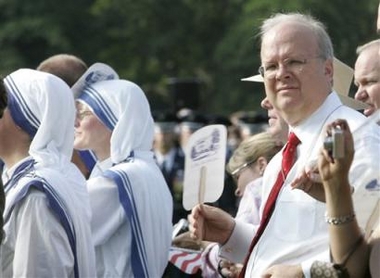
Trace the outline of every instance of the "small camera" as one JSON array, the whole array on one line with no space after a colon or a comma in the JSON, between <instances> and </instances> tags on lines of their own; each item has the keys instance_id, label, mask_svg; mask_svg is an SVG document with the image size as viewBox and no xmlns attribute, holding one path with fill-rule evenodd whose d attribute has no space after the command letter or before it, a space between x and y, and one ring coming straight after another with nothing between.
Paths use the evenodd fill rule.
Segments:
<instances>
[{"instance_id":1,"label":"small camera","mask_svg":"<svg viewBox=\"0 0 380 278\"><path fill-rule=\"evenodd\" d=\"M332 131L332 132L331 136L327 136L324 141L324 147L328 152L331 158L343 158L345 154L344 153L344 139L343 132L339 126L336 126Z\"/></svg>"}]
</instances>

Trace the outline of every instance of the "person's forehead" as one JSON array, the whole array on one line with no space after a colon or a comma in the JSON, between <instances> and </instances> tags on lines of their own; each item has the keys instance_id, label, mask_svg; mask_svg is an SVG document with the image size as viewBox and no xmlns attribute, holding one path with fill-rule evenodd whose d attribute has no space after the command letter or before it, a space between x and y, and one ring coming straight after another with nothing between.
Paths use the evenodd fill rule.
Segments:
<instances>
[{"instance_id":1,"label":"person's forehead","mask_svg":"<svg viewBox=\"0 0 380 278\"><path fill-rule=\"evenodd\" d=\"M380 62L379 55L376 48L372 47L365 50L359 54L355 63L355 71L362 70L364 69L373 71L374 70L379 70L380 66Z\"/></svg>"},{"instance_id":2,"label":"person's forehead","mask_svg":"<svg viewBox=\"0 0 380 278\"><path fill-rule=\"evenodd\" d=\"M376 62L372 59L365 58L365 60L363 59L359 59L356 61L354 75L354 83L357 85L368 80L373 79L379 79L375 77L380 75L380 69Z\"/></svg>"},{"instance_id":3,"label":"person's forehead","mask_svg":"<svg viewBox=\"0 0 380 278\"><path fill-rule=\"evenodd\" d=\"M317 42L316 37L312 31L304 26L299 24L293 23L283 23L277 25L268 31L263 37L261 51L261 55L263 60L274 55L296 55L313 55L317 50L318 45Z\"/></svg>"},{"instance_id":4,"label":"person's forehead","mask_svg":"<svg viewBox=\"0 0 380 278\"><path fill-rule=\"evenodd\" d=\"M76 101L76 108L80 110L86 110L84 109L90 110L90 106L85 103L81 101Z\"/></svg>"}]
</instances>

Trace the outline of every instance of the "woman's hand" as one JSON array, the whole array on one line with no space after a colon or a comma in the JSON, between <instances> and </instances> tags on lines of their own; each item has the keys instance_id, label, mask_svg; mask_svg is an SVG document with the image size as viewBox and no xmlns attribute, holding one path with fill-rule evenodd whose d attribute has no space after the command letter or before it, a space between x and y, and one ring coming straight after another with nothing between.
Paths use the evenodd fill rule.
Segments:
<instances>
[{"instance_id":1,"label":"woman's hand","mask_svg":"<svg viewBox=\"0 0 380 278\"><path fill-rule=\"evenodd\" d=\"M351 164L353 159L354 153L354 147L353 138L349 127L346 121L339 119L330 124L326 128L326 132L327 136L331 136L334 128L338 128L341 130L343 138L343 157L337 158L332 157L331 152L325 148L322 148L319 157L318 163L319 173L323 183L324 187L330 187L330 189L334 188L339 191L339 185L348 183L348 175Z\"/></svg>"}]
</instances>

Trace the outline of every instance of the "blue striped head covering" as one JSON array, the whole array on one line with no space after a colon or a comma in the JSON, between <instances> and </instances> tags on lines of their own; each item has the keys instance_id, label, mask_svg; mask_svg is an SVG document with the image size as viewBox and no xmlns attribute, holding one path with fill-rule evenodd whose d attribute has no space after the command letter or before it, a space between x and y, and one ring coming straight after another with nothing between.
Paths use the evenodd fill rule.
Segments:
<instances>
[{"instance_id":1,"label":"blue striped head covering","mask_svg":"<svg viewBox=\"0 0 380 278\"><path fill-rule=\"evenodd\" d=\"M30 69L19 69L4 78L4 83L8 97L8 108L12 118L16 124L23 130L28 133L32 141L29 150L30 155L38 162L57 165L57 160L63 159L67 160L71 159L73 148L75 109L74 99L71 91L67 84L59 78L51 74Z\"/></svg>"},{"instance_id":2,"label":"blue striped head covering","mask_svg":"<svg viewBox=\"0 0 380 278\"><path fill-rule=\"evenodd\" d=\"M77 100L89 106L94 113L105 126L112 131L111 140L111 158L113 163L119 163L123 161L130 155L132 151L151 151L153 143L154 126L149 104L147 99L144 93L138 85L126 80L105 80L88 86L83 89Z\"/></svg>"},{"instance_id":3,"label":"blue striped head covering","mask_svg":"<svg viewBox=\"0 0 380 278\"><path fill-rule=\"evenodd\" d=\"M4 83L7 89L8 93L8 107L10 111L11 116L13 120L16 124L18 126L23 130L27 132L31 138L35 138L34 137L40 124L40 123L34 111L32 111L28 105L26 100L23 96L23 93L19 90L21 90L16 83L15 79L10 75L4 79Z\"/></svg>"}]
</instances>

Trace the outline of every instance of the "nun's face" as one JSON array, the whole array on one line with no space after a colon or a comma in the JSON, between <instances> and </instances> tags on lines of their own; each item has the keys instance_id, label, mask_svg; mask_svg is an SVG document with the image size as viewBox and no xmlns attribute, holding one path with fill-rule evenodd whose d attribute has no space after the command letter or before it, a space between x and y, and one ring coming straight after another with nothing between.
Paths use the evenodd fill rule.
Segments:
<instances>
[{"instance_id":1,"label":"nun's face","mask_svg":"<svg viewBox=\"0 0 380 278\"><path fill-rule=\"evenodd\" d=\"M75 124L75 133L74 148L78 150L92 150L100 161L107 159L110 155L110 141L112 132L97 118L87 105L78 102L77 107L77 114Z\"/></svg>"}]
</instances>

